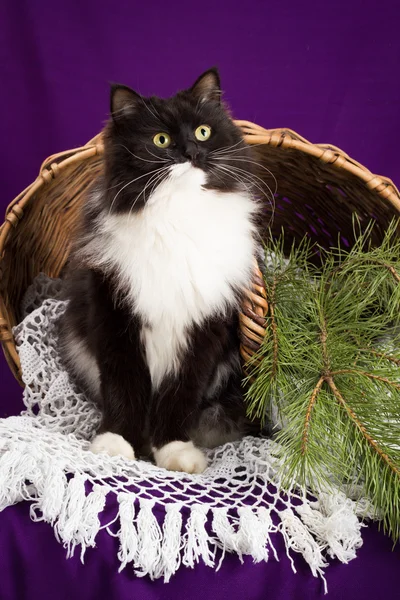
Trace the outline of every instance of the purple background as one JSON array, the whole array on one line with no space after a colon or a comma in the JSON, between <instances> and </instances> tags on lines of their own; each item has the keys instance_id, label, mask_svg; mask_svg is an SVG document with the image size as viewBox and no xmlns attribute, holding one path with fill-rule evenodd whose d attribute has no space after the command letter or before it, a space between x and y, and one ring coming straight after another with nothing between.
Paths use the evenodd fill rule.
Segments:
<instances>
[{"instance_id":1,"label":"purple background","mask_svg":"<svg viewBox=\"0 0 400 600\"><path fill-rule=\"evenodd\" d=\"M108 80L128 84L144 94L168 95L189 84L205 69L215 64L220 68L225 97L237 118L252 120L266 127L290 127L313 142L327 142L337 145L372 170L400 182L398 157L400 86L398 75L400 61L399 8L395 0L349 0L310 2L256 0L226 3L207 0L197 3L159 0L155 2L74 0L64 3L5 0L0 9L0 46L6 55L0 61L1 76L0 161L2 168L0 206L2 212L15 195L35 178L42 160L52 153L81 145L100 130L108 109ZM222 575L208 575L209 594L205 588L204 568L178 576L188 599L192 584L204 598L220 597L261 598L264 592L275 599L270 582L287 580L286 597L304 598L308 575L294 579L287 566L253 566L240 571L233 557ZM346 567L335 566L336 583L329 598L356 598L364 577L365 589L358 597L396 597L390 579L394 573L394 557L386 540L372 532L367 535L369 543L359 554L365 557ZM7 509L10 544L25 534L42 554L51 543L52 529L28 523L26 508ZM20 411L21 391L0 357L0 417ZM26 572L25 586L17 598L49 597L63 568L63 550L54 543L53 571L40 596L39 589L28 594L27 587L36 580L30 570ZM117 586L126 585L124 597L148 598L163 597L181 597L175 588L141 583L142 589L130 587L133 578L120 578ZM87 582L100 565L92 555L93 569L83 570L72 560L69 573ZM115 565L109 556L107 566L112 581L116 580ZM251 584L253 592L236 591L238 586ZM319 587L313 583L307 593L310 599ZM380 559L372 555L373 547L382 552ZM12 519L20 530L14 539ZM0 599L15 597L0 590ZM13 569L13 555L7 555L9 567ZM385 590L376 591L385 577Z\"/></svg>"}]
</instances>

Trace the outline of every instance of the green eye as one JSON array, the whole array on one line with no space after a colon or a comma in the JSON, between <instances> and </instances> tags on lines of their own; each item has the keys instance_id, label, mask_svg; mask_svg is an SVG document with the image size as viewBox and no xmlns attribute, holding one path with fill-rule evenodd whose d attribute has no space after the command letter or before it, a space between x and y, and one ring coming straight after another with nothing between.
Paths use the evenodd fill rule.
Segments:
<instances>
[{"instance_id":1,"label":"green eye","mask_svg":"<svg viewBox=\"0 0 400 600\"><path fill-rule=\"evenodd\" d=\"M171 140L170 136L166 133L162 132L160 132L153 137L153 141L156 146L162 148L166 148L171 144Z\"/></svg>"},{"instance_id":2,"label":"green eye","mask_svg":"<svg viewBox=\"0 0 400 600\"><path fill-rule=\"evenodd\" d=\"M205 141L209 139L211 135L211 127L205 124L203 124L196 128L195 132L195 136L197 140L201 141Z\"/></svg>"}]
</instances>

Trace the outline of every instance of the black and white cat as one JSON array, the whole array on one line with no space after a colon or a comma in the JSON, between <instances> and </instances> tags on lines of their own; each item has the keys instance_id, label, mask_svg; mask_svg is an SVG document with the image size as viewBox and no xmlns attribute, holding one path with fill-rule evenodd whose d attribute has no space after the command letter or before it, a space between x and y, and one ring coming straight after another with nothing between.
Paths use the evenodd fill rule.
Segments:
<instances>
[{"instance_id":1,"label":"black and white cat","mask_svg":"<svg viewBox=\"0 0 400 600\"><path fill-rule=\"evenodd\" d=\"M252 193L252 154L220 100L220 84L217 70L211 69L203 74L192 87L168 99L144 98L125 86L113 86L111 93L111 117L105 132L105 172L85 206L81 231L72 254L68 296L70 301L62 321L60 333L64 359L70 374L101 407L103 419L100 431L91 444L91 451L123 455L131 459L152 452L156 464L167 469L200 474L207 466L201 446L211 447L242 437L252 426L246 421L241 386L238 329L238 309L243 291L250 282L255 251L257 203Z\"/></svg>"}]
</instances>

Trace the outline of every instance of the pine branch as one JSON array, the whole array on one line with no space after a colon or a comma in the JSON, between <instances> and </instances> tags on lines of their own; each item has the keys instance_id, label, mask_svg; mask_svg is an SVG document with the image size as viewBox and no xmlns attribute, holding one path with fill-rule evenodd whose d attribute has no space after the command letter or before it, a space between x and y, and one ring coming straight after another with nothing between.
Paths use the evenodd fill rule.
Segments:
<instances>
[{"instance_id":1,"label":"pine branch","mask_svg":"<svg viewBox=\"0 0 400 600\"><path fill-rule=\"evenodd\" d=\"M330 373L330 378L339 375L348 374L361 375L387 384L399 390L400 390L400 384L390 380L388 378L379 376L375 374L357 370L353 369L344 369Z\"/></svg>"},{"instance_id":2,"label":"pine branch","mask_svg":"<svg viewBox=\"0 0 400 600\"><path fill-rule=\"evenodd\" d=\"M361 422L340 393L335 384L333 378L329 376L326 379L335 397L340 403L370 446L375 450L391 470L400 478L400 470L389 457L368 433L365 427Z\"/></svg>"},{"instance_id":3,"label":"pine branch","mask_svg":"<svg viewBox=\"0 0 400 600\"><path fill-rule=\"evenodd\" d=\"M398 359L385 353L379 352L374 350L370 348L363 349L364 352L369 352L375 356L380 357L395 364L400 367L400 359Z\"/></svg>"},{"instance_id":4,"label":"pine branch","mask_svg":"<svg viewBox=\"0 0 400 600\"><path fill-rule=\"evenodd\" d=\"M287 482L294 480L317 490L332 484L353 483L361 484L366 494L383 516L384 527L396 540L400 538L400 370L400 284L400 240L397 236L398 223L392 222L379 248L371 245L372 224L358 236L350 252L340 248L328 250L318 249L324 261L319 270L312 262L314 250L306 240L297 247L293 246L286 260L283 255L283 240L270 243L265 279L271 309L267 323L272 334L265 337L263 346L254 361L247 397L249 414L265 420L278 408L281 425L275 436L282 449L283 474Z\"/></svg>"},{"instance_id":5,"label":"pine branch","mask_svg":"<svg viewBox=\"0 0 400 600\"><path fill-rule=\"evenodd\" d=\"M327 349L327 336L328 338L327 329L326 319L323 315L322 320L320 337L321 341L322 353L324 365L324 371L327 375L330 371L330 362Z\"/></svg>"},{"instance_id":6,"label":"pine branch","mask_svg":"<svg viewBox=\"0 0 400 600\"><path fill-rule=\"evenodd\" d=\"M382 267L383 265L393 276L398 283L400 282L400 276L399 274L393 266L382 263ZM376 264L378 264L377 262Z\"/></svg>"},{"instance_id":7,"label":"pine branch","mask_svg":"<svg viewBox=\"0 0 400 600\"><path fill-rule=\"evenodd\" d=\"M307 409L305 417L303 434L302 437L302 443L301 452L304 456L307 451L307 446L309 434L310 425L311 421L311 414L319 394L326 379L325 377L320 377L312 393Z\"/></svg>"}]
</instances>

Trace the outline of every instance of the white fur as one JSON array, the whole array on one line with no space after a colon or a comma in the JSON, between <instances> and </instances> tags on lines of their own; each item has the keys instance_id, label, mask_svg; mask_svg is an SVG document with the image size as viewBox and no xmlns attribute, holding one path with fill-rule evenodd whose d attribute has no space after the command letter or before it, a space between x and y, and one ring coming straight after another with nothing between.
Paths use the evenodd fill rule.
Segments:
<instances>
[{"instance_id":1,"label":"white fur","mask_svg":"<svg viewBox=\"0 0 400 600\"><path fill-rule=\"evenodd\" d=\"M183 471L183 472L200 474L206 469L207 465L206 459L202 451L195 447L191 441L187 442L179 441L174 441L165 445L159 449L152 449L157 466L173 471Z\"/></svg>"},{"instance_id":2,"label":"white fur","mask_svg":"<svg viewBox=\"0 0 400 600\"><path fill-rule=\"evenodd\" d=\"M194 324L200 324L209 316L223 313L226 307L235 301L231 285L242 288L248 284L251 273L254 244L253 240L254 228L251 221L255 208L254 202L247 193L223 193L203 189L207 177L203 171L184 163L172 167L170 177L158 186L143 209L130 215L113 215L103 218L96 236L85 249L90 263L105 264L117 269L128 292L133 310L141 316L147 324L141 332L154 390L168 373L178 373L182 352L187 344L187 329Z\"/></svg>"},{"instance_id":3,"label":"white fur","mask_svg":"<svg viewBox=\"0 0 400 600\"><path fill-rule=\"evenodd\" d=\"M90 451L96 454L105 452L111 456L121 455L131 460L135 460L135 455L132 446L120 435L110 432L106 432L95 436L89 448Z\"/></svg>"}]
</instances>

